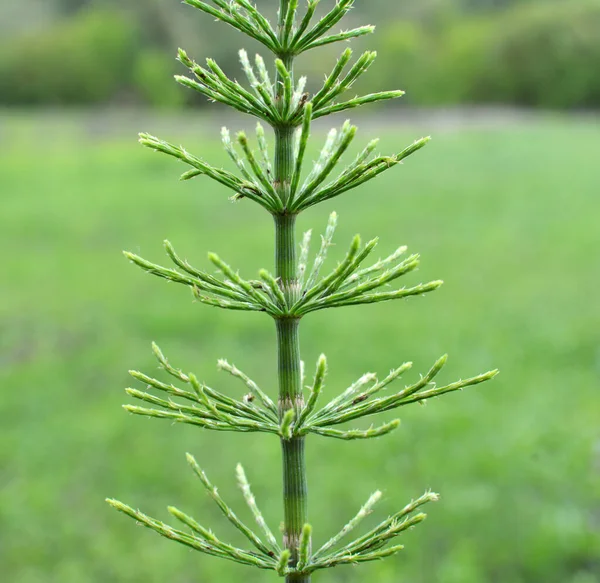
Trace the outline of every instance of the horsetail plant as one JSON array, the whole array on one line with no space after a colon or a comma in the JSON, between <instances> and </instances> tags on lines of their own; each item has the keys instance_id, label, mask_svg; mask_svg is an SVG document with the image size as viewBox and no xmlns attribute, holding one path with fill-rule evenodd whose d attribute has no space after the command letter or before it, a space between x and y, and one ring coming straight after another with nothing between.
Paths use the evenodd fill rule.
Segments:
<instances>
[{"instance_id":1,"label":"horsetail plant","mask_svg":"<svg viewBox=\"0 0 600 583\"><path fill-rule=\"evenodd\" d=\"M412 363L404 363L381 380L374 374L365 374L329 403L319 406L327 372L326 356L319 357L313 382L306 388L300 355L299 326L302 317L314 311L419 296L440 288L441 280L395 289L388 286L419 267L419 255L406 256L406 247L365 267L365 263L377 245L377 238L364 244L355 236L344 259L329 274L322 275L337 223L336 213L331 215L316 256L310 261L310 231L305 234L297 252L295 225L299 212L362 185L395 166L427 144L429 138L422 138L395 155L374 155L378 141L371 141L345 169L332 177L336 166L355 138L357 128L347 121L339 131L332 129L313 168L305 173L307 144L313 120L370 103L402 97L404 91L388 91L345 100L342 96L370 66L377 54L366 51L351 67L352 51L346 48L320 90L312 96L305 91L306 79L294 76L294 58L305 51L372 33L375 27L365 26L337 33L331 31L352 7L354 0L340 0L320 19L314 18L319 0L308 0L304 16L298 16L299 0L281 0L276 29L249 0L183 0L187 4L226 23L263 44L275 57L272 72L261 55L252 60L243 49L239 59L250 87L229 78L211 58L201 66L180 49L178 58L191 75L175 77L178 83L258 119L256 152L243 132L233 139L227 128L222 131L223 145L239 173L214 167L182 148L145 133L140 135L141 144L179 159L191 168L181 176L182 181L205 175L234 191L233 200L248 199L262 206L274 216L276 272L260 271L258 280L247 280L214 253L207 257L221 276L196 268L180 257L168 240L164 247L175 268L164 267L127 252L126 257L147 272L190 288L198 302L224 309L263 312L274 318L277 332L279 394L276 402L241 370L222 359L218 368L239 379L247 389L246 397L238 400L199 382L196 376L174 367L154 343L154 355L173 382L162 381L133 370L132 377L147 386L147 391L129 388L126 392L145 406L124 406L132 414L165 419L219 431L272 433L280 439L282 448L284 514L281 537L268 526L258 507L242 465L237 467L237 478L245 500L258 526L257 532L240 520L190 453L186 460L222 513L247 540L250 549L242 549L225 542L183 511L170 506L169 511L183 526L183 530L169 526L113 499L107 500L112 506L163 536L209 555L274 572L289 582L310 582L313 571L377 560L394 554L403 548L395 539L426 517L419 509L439 496L429 491L365 534L345 542L379 500L382 493L376 491L352 519L318 549L312 549L312 526L308 523L305 454L305 440L311 434L344 440L373 439L397 429L399 421L357 429L337 428L342 424L456 391L494 378L497 370L439 387L434 381L447 361L443 355L421 379L391 394L385 390L411 369ZM270 157L263 121L274 130L275 145L274 160Z\"/></svg>"}]
</instances>

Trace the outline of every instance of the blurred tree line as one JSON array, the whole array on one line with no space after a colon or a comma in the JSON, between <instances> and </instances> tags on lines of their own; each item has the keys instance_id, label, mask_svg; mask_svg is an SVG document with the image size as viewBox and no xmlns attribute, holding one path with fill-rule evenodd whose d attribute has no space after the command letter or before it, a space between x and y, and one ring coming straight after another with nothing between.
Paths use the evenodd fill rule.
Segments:
<instances>
[{"instance_id":1,"label":"blurred tree line","mask_svg":"<svg viewBox=\"0 0 600 583\"><path fill-rule=\"evenodd\" d=\"M349 18L355 23L378 22L378 35L355 42L357 48L377 48L380 56L368 80L370 89L403 88L408 90L406 101L418 105L440 105L482 103L561 108L592 108L600 105L600 0L396 0L371 0L357 3ZM208 55L217 59L230 74L239 76L236 54L242 40L248 50L258 49L245 38L174 0L20 0L0 9L0 105L90 105L110 103L176 107L194 103L194 96L167 79L181 70L173 57L178 46L183 46L199 61ZM332 47L309 53L300 64L315 81L322 79L325 60L333 64L340 47ZM262 0L257 4L274 18L278 0Z\"/></svg>"}]
</instances>

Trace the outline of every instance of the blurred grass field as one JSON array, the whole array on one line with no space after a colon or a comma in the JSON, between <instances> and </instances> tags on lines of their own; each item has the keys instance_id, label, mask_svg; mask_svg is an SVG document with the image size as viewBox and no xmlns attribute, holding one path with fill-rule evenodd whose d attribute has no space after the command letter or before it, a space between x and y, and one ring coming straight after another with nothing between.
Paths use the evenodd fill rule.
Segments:
<instances>
[{"instance_id":1,"label":"blurred grass field","mask_svg":"<svg viewBox=\"0 0 600 583\"><path fill-rule=\"evenodd\" d=\"M435 133L429 148L373 183L302 216L299 227L323 230L329 211L338 210L340 226L330 266L344 253L352 235L381 236L381 255L403 243L422 255L422 268L405 282L442 278L447 284L437 293L407 302L318 313L303 322L303 353L309 375L321 351L330 357L329 395L367 371L383 373L409 359L421 373L446 351L451 358L442 380L451 381L498 367L503 373L491 384L400 411L403 424L397 434L369 443L341 443L312 437L308 444L310 506L316 545L338 530L375 488L386 494L373 521L431 488L443 495L425 523L404 536L405 551L395 559L368 566L324 572L314 579L325 582L474 583L600 583L600 320L598 251L600 204L600 124L590 121L540 117L527 122L434 132L436 128L387 125L381 151L394 151L424 134ZM272 226L268 215L248 202L230 204L227 191L205 180L177 183L182 165L138 147L128 125L186 145L192 152L229 167L212 130L215 120L200 119L184 128L158 119L140 127L125 119L85 124L77 117L18 115L0 114L1 260L3 273L0 294L0 425L0 579L16 583L247 581L253 583L276 579L199 555L157 537L109 509L103 498L116 497L166 521L168 503L189 511L223 537L238 540L186 467L184 452L192 451L226 499L247 517L232 473L237 462L243 463L267 518L276 526L281 517L279 445L272 437L217 434L129 416L121 410L129 369L156 371L149 343L155 339L172 362L222 390L241 396L242 386L215 371L217 358L227 357L274 395L274 327L267 317L216 311L193 303L187 291L145 275L122 259L121 249L136 251L153 260L163 259L162 240L168 237L183 256L206 268L206 252L212 249L247 276L272 263ZM376 135L365 123L359 144Z\"/></svg>"}]
</instances>

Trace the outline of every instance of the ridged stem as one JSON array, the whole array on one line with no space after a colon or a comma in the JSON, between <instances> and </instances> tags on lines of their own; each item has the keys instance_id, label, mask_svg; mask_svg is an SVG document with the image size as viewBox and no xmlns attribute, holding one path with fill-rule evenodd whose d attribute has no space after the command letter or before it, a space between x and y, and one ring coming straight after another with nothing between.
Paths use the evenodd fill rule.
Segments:
<instances>
[{"instance_id":1,"label":"ridged stem","mask_svg":"<svg viewBox=\"0 0 600 583\"><path fill-rule=\"evenodd\" d=\"M291 566L296 566L302 530L307 520L307 494L304 438L281 439L283 463L284 531L284 546L291 551ZM303 403L301 380L301 370L299 332L299 319L285 318L276 321L278 352L279 398L280 416L291 408L298 412ZM296 216L285 212L275 216L276 242L276 273L288 302L292 304L297 292L296 270L297 266L295 231ZM292 176L294 168L293 145L294 128L286 125L275 127L275 150L274 185L285 207L288 201ZM310 583L311 577L307 575L288 575L285 583ZM280 0L280 35L289 0ZM281 105L283 97L283 88L277 79L277 100ZM293 60L284 56L283 60L288 71L292 72Z\"/></svg>"},{"instance_id":2,"label":"ridged stem","mask_svg":"<svg viewBox=\"0 0 600 583\"><path fill-rule=\"evenodd\" d=\"M275 152L274 183L274 187L283 203L286 208L289 198L292 178L294 170L294 147L293 143L294 131L294 127L284 126L282 127L275 127L275 140L276 148Z\"/></svg>"},{"instance_id":3,"label":"ridged stem","mask_svg":"<svg viewBox=\"0 0 600 583\"><path fill-rule=\"evenodd\" d=\"M307 493L305 455L305 437L281 440L283 463L284 519L284 546L291 551L291 565L296 565L303 525L307 522ZM280 417L290 409L295 409L297 415L303 404L301 381L301 372L299 330L299 319L290 318L276 320L278 353L279 400ZM284 215L275 217L276 227L276 251L277 273L286 296L293 297L296 289L295 216ZM286 583L309 583L311 578L307 575L287 575Z\"/></svg>"},{"instance_id":4,"label":"ridged stem","mask_svg":"<svg viewBox=\"0 0 600 583\"><path fill-rule=\"evenodd\" d=\"M293 296L297 283L296 276L297 264L295 234L295 229L296 215L275 215L275 221L276 239L275 243L276 247L276 269L277 277L280 278L281 286L286 296Z\"/></svg>"},{"instance_id":5,"label":"ridged stem","mask_svg":"<svg viewBox=\"0 0 600 583\"><path fill-rule=\"evenodd\" d=\"M305 455L305 437L281 440L283 463L284 519L284 546L291 551L292 566L296 564L303 525L307 522L307 493ZM282 319L277 321L279 392L280 415L292 408L298 412L302 405L299 333L299 319ZM286 582L305 583L310 582L310 576L288 575Z\"/></svg>"},{"instance_id":6,"label":"ridged stem","mask_svg":"<svg viewBox=\"0 0 600 583\"><path fill-rule=\"evenodd\" d=\"M302 529L307 520L307 494L305 452L305 438L281 439L283 463L284 532L284 546L291 551L291 567L297 564ZM299 319L284 318L276 321L278 352L279 398L280 417L292 407L298 413L303 404L299 334ZM276 273L289 305L293 303L298 290L296 277L297 265L295 233L296 215L284 213L275 216L276 242ZM293 144L294 128L285 124L275 127L275 152L274 185L286 209L294 167ZM283 25L290 0L280 0L279 35L283 39ZM288 575L285 583L310 583L311 575ZM283 102L283 87L279 77L276 81L277 101L281 107ZM286 55L280 55L288 71L293 75L293 57Z\"/></svg>"}]
</instances>

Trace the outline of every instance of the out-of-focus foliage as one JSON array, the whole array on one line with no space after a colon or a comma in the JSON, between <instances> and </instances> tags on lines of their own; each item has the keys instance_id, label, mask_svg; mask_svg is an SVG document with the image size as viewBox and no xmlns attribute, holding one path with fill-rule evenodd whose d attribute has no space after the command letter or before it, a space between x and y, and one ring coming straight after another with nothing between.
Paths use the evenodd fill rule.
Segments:
<instances>
[{"instance_id":1,"label":"out-of-focus foliage","mask_svg":"<svg viewBox=\"0 0 600 583\"><path fill-rule=\"evenodd\" d=\"M406 101L418 105L441 105L467 103L493 103L560 108L600 107L600 0L447 0L397 1L374 0L356 3L354 21L378 23L377 35L352 44L358 48L378 48L380 56L368 80L369 87L406 89ZM209 56L217 59L225 71L235 76L239 69L235 49L243 39L249 52L257 48L230 28L192 13L190 8L171 0L52 0L41 6L37 0L21 0L18 6L0 9L0 31L6 39L0 48L0 104L38 104L101 103L132 98L147 105L179 106L183 99L169 82L176 65L169 65L180 45L199 61ZM323 63L334 58L333 48L323 48L302 58L302 68L310 77L309 89L322 77ZM259 0L260 8L273 17L278 3L274 0Z\"/></svg>"},{"instance_id":2,"label":"out-of-focus foliage","mask_svg":"<svg viewBox=\"0 0 600 583\"><path fill-rule=\"evenodd\" d=\"M584 107L600 105L600 2L594 1L581 3L567 2L550 8L543 5L536 5L516 10L506 15L496 29L487 49L481 76L482 84L473 94L474 98L512 103L553 107Z\"/></svg>"},{"instance_id":3,"label":"out-of-focus foliage","mask_svg":"<svg viewBox=\"0 0 600 583\"><path fill-rule=\"evenodd\" d=\"M180 86L174 83L169 83L165 81L171 79L177 69L175 60L167 55L162 51L154 49L141 52L136 62L134 72L134 80L138 95L145 103L155 107L177 107L182 106L186 98L186 94Z\"/></svg>"},{"instance_id":4,"label":"out-of-focus foliage","mask_svg":"<svg viewBox=\"0 0 600 583\"><path fill-rule=\"evenodd\" d=\"M441 30L416 22L405 22L388 25L378 39L379 61L377 67L378 85L389 85L389 69L396 71L394 81L407 91L406 100L412 104L425 105L437 105L465 103L481 100L484 94L479 85L489 82L485 62L493 48L491 40L497 29L496 17L480 17L455 21Z\"/></svg>"},{"instance_id":5,"label":"out-of-focus foliage","mask_svg":"<svg viewBox=\"0 0 600 583\"><path fill-rule=\"evenodd\" d=\"M91 12L84 11L72 19L63 21L46 30L28 34L5 42L0 50L0 101L6 104L84 104L105 102L114 98L129 85L132 72L132 54L135 54L137 33L135 24L122 13L113 11Z\"/></svg>"},{"instance_id":6,"label":"out-of-focus foliage","mask_svg":"<svg viewBox=\"0 0 600 583\"><path fill-rule=\"evenodd\" d=\"M378 67L379 83L389 83L390 70L394 72L395 82L408 90L407 100L416 104L436 105L466 103L484 103L561 108L599 107L600 103L600 76L596 73L600 68L600 1L557 3L530 3L499 14L478 15L474 17L454 20L441 30L418 22L402 22L388 25L379 38L380 60Z\"/></svg>"}]
</instances>

